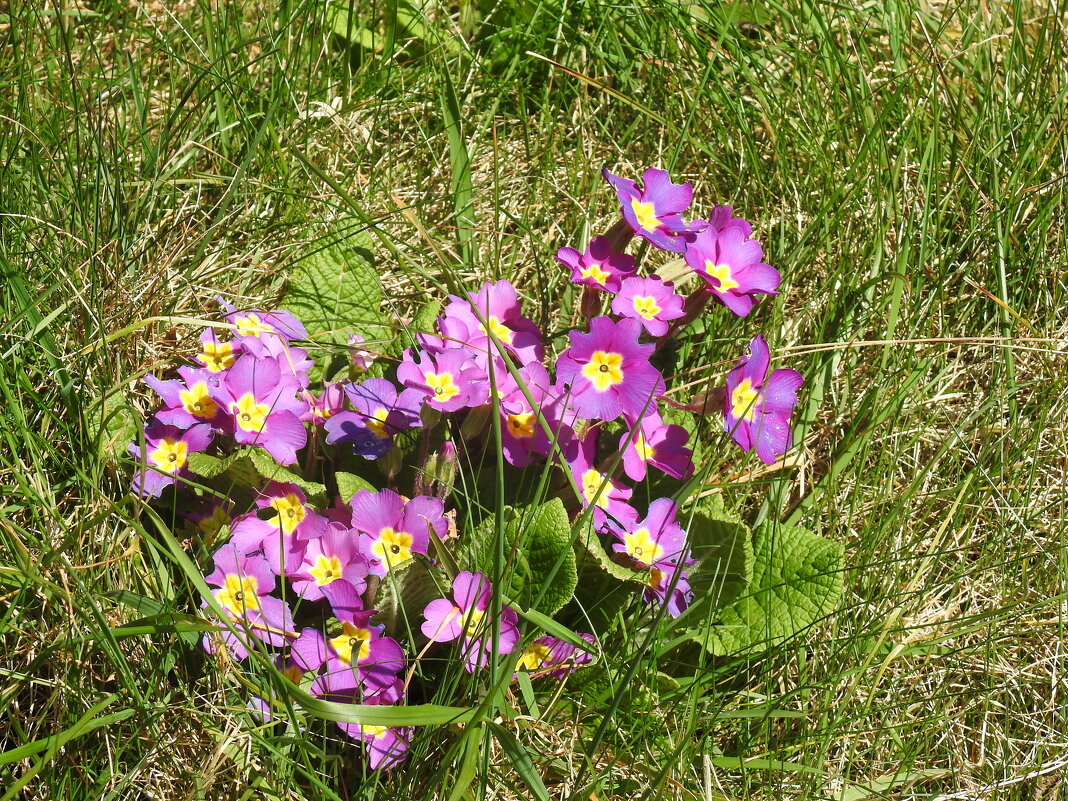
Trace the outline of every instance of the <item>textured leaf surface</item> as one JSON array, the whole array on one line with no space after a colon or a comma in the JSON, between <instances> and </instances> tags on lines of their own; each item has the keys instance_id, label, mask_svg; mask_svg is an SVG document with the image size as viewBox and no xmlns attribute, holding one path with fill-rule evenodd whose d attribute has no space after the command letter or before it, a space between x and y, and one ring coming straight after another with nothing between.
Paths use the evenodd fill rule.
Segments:
<instances>
[{"instance_id":1,"label":"textured leaf surface","mask_svg":"<svg viewBox=\"0 0 1068 801\"><path fill-rule=\"evenodd\" d=\"M529 593L533 604L540 611L551 616L572 598L577 582L577 570L571 542L571 525L566 511L560 499L554 498L526 515L522 515L517 523L521 535L529 572ZM540 594L542 599L534 604Z\"/></svg>"},{"instance_id":2,"label":"textured leaf surface","mask_svg":"<svg viewBox=\"0 0 1068 801\"><path fill-rule=\"evenodd\" d=\"M344 502L348 503L355 494L361 490L367 490L371 492L377 492L377 488L361 477L350 473L338 471L335 475L336 480L340 497Z\"/></svg>"},{"instance_id":3,"label":"textured leaf surface","mask_svg":"<svg viewBox=\"0 0 1068 801\"><path fill-rule=\"evenodd\" d=\"M646 580L646 573L632 570L611 560L601 541L592 526L592 521L588 520L585 524L585 530L578 536L578 546L590 556L599 568L613 577L623 581L630 581L644 584Z\"/></svg>"},{"instance_id":4,"label":"textured leaf surface","mask_svg":"<svg viewBox=\"0 0 1068 801\"><path fill-rule=\"evenodd\" d=\"M793 637L832 612L838 603L842 588L842 545L802 529L767 523L757 528L754 544L755 560L751 589L719 613L717 625L687 631L687 636L715 655L722 655L764 649Z\"/></svg>"},{"instance_id":5,"label":"textured leaf surface","mask_svg":"<svg viewBox=\"0 0 1068 801\"><path fill-rule=\"evenodd\" d=\"M337 235L315 252L300 260L293 269L284 306L303 322L313 340L324 343L345 344L350 334L359 334L369 342L392 339L388 322L381 310L382 296L378 276L373 264L373 241L365 232L341 240Z\"/></svg>"}]
</instances>

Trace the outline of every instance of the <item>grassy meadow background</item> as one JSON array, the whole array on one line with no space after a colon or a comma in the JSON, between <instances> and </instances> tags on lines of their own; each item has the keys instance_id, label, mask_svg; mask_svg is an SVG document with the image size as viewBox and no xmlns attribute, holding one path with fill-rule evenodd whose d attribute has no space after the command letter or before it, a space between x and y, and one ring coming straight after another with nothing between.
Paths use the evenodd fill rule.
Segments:
<instances>
[{"instance_id":1,"label":"grassy meadow background","mask_svg":"<svg viewBox=\"0 0 1068 801\"><path fill-rule=\"evenodd\" d=\"M1068 169L1068 17L1053 4L981 2L592 3L587 0L506 0L490 3L152 0L9 1L0 12L0 799L533 798L522 771L536 771L554 799L1068 799L1068 510L1068 251L1064 186ZM715 448L714 487L745 517L791 520L846 545L845 591L839 611L795 640L765 653L706 665L688 685L592 701L577 688L539 694L540 722L510 725L531 760L524 768L489 739L460 760L455 728L423 733L405 767L367 780L332 723L303 739L252 726L237 669L206 657L157 616L195 610L200 600L140 501L129 494L130 460L111 456L112 416L150 401L136 379L183 355L217 292L253 305L277 299L288 267L341 219L374 231L380 276L399 320L430 295L497 277L518 283L530 317L559 330L574 318L573 293L552 254L605 229L619 209L599 174L603 165L631 178L656 165L696 186L695 215L731 202L784 275L782 292L742 322L719 309L684 345L693 391L720 381L750 336L763 331L779 361L807 376L788 467L765 472L734 447ZM628 667L639 646L621 629L604 656ZM635 686L655 685L656 665L645 655L632 673ZM156 609L132 609L116 600L122 590L159 600Z\"/></svg>"}]
</instances>

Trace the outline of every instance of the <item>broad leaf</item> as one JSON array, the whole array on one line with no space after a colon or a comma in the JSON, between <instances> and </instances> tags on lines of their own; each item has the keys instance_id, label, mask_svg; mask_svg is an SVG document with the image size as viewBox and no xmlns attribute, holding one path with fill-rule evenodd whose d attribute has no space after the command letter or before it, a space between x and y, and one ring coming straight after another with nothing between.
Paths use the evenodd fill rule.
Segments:
<instances>
[{"instance_id":1,"label":"broad leaf","mask_svg":"<svg viewBox=\"0 0 1068 801\"><path fill-rule=\"evenodd\" d=\"M698 643L716 656L751 650L762 650L789 639L808 628L832 612L839 601L843 581L841 569L843 550L841 545L800 528L765 523L757 528L754 545L755 559L752 585L748 591L719 613L716 625L690 630L683 636Z\"/></svg>"},{"instance_id":2,"label":"broad leaf","mask_svg":"<svg viewBox=\"0 0 1068 801\"><path fill-rule=\"evenodd\" d=\"M518 525L529 570L528 589L533 607L551 616L572 598L577 582L577 572L574 553L571 543L571 525L566 511L560 499L555 498L519 518Z\"/></svg>"},{"instance_id":3,"label":"broad leaf","mask_svg":"<svg viewBox=\"0 0 1068 801\"><path fill-rule=\"evenodd\" d=\"M377 492L377 488L361 477L351 473L338 471L335 475L339 494L342 500L347 504L359 490L366 490L372 492Z\"/></svg>"}]
</instances>

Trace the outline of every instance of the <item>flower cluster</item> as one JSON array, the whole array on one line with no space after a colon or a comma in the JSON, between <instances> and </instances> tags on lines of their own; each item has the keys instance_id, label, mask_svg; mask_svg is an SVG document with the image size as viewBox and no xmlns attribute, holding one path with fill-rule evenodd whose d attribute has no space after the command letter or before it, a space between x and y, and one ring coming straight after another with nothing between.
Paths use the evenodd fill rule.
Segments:
<instances>
[{"instance_id":1,"label":"flower cluster","mask_svg":"<svg viewBox=\"0 0 1068 801\"><path fill-rule=\"evenodd\" d=\"M590 525L607 544L604 551L644 586L640 596L662 614L679 616L692 601L690 545L675 500L661 496L639 505L633 485L657 474L684 481L696 470L688 430L672 421L668 409L693 409L668 399L668 380L653 362L654 354L713 299L741 317L780 285L779 272L766 264L749 224L718 205L706 220L685 221L693 190L652 168L640 184L605 173L621 204L621 219L608 233L593 237L584 250L561 248L556 255L580 289L584 328L567 331L566 347L553 354L536 323L524 315L516 288L506 280L484 283L474 292L451 296L431 330L419 332L396 364L367 377L377 358L360 335L351 336L347 377L314 382L305 326L287 311L242 311L223 303L228 336L213 328L202 333L198 354L172 378L145 378L162 403L130 450L137 460L134 491L155 498L169 488L188 495L204 494L193 453L218 458L256 447L282 467L301 462L317 476L335 476L342 457L372 473L380 465L390 486L356 491L347 501L308 497L299 478L253 482L244 513L229 517L241 498L214 500L207 510L185 512L207 537L228 528L230 540L214 551L205 613L219 624L204 646L244 660L254 650L272 656L285 675L327 701L392 706L406 703L405 669L414 670L424 653L455 648L466 672L482 671L498 657L511 659L506 668L559 679L591 660L595 638L585 633L571 643L521 630L516 610L494 594L489 576L440 553L477 521L451 521L449 489L460 451L469 466L496 454L517 470L532 465L556 478L551 490L568 499L574 525ZM794 370L770 370L770 350L759 335L727 378L721 410L724 432L770 465L791 447L790 419L802 379ZM381 585L399 586L416 565L450 591L404 616L422 623L387 632L374 606ZM682 258L699 280L699 288L687 298L656 274L641 275L637 258L622 251L635 236ZM405 728L338 724L345 733L364 744L371 768L391 767L404 758L412 732ZM403 455L413 461L409 496L401 495ZM412 431L421 443L413 454L401 438ZM269 720L270 704L257 699L257 713Z\"/></svg>"}]
</instances>

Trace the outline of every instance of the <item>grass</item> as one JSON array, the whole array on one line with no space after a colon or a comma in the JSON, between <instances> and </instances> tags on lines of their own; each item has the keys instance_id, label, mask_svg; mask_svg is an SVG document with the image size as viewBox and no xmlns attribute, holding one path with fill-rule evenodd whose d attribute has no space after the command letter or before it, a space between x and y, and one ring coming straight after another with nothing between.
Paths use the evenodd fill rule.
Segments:
<instances>
[{"instance_id":1,"label":"grass","mask_svg":"<svg viewBox=\"0 0 1068 801\"><path fill-rule=\"evenodd\" d=\"M1064 666L1068 555L1065 545L1068 387L1062 377L1066 336L1066 17L1041 3L669 4L622 6L555 0L452 6L300 3L11 2L0 17L0 543L1 798L320 798L529 797L516 754L526 753L554 798L1068 799ZM754 656L710 662L678 688L656 676L655 643L619 624L604 655L633 678L607 694L571 683L560 694L537 693L540 723L503 722L522 745L511 752L479 726L421 737L405 770L365 780L330 723L323 737L287 738L249 725L238 671L187 646L198 593L168 524L128 494L129 461L113 457L101 419L144 404L135 379L177 357L215 294L270 302L293 259L308 251L333 219L357 217L378 233L381 277L400 316L431 293L496 276L516 280L535 319L567 321L574 297L551 254L609 225L614 207L598 172L606 164L628 175L658 164L694 182L700 208L727 201L752 221L785 291L742 322L711 314L675 357L696 388L720 380L744 341L759 329L806 381L794 468L739 480L751 464L729 447L710 449L717 490L748 519L792 520L846 545L845 597L838 612L799 639ZM123 590L159 601L156 608L129 608ZM446 686L439 702L478 703Z\"/></svg>"}]
</instances>

